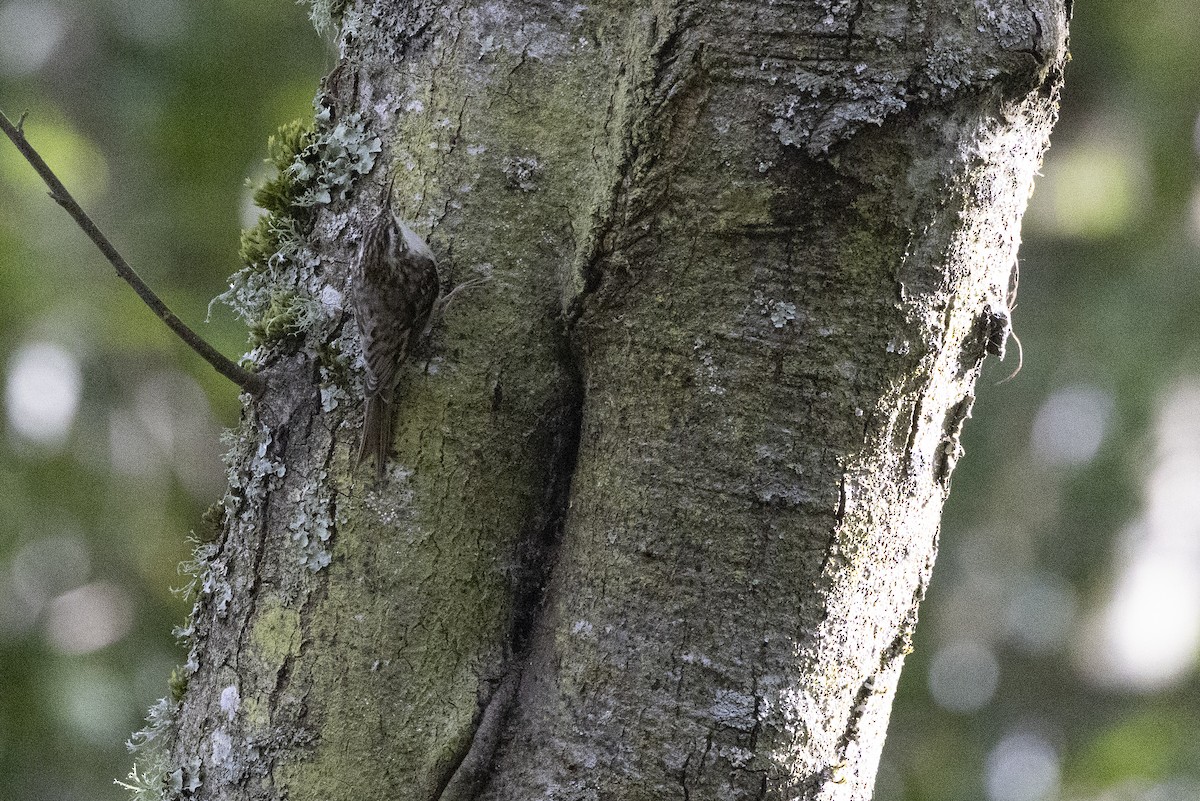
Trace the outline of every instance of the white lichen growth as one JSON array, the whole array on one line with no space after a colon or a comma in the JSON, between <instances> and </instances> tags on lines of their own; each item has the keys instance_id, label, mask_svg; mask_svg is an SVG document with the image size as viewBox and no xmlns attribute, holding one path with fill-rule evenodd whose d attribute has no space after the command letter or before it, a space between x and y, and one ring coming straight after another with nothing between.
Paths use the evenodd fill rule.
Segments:
<instances>
[{"instance_id":1,"label":"white lichen growth","mask_svg":"<svg viewBox=\"0 0 1200 801\"><path fill-rule=\"evenodd\" d=\"M287 469L283 463L272 458L270 452L272 438L267 428L246 422L240 429L225 432L222 440L231 447L224 458L227 468L228 489L222 500L225 528L243 532L257 525L261 506L270 493L277 490ZM219 555L215 548L197 549L194 566L199 573L197 606L205 602L218 617L224 617L235 594L229 580L228 555ZM189 659L189 670L195 659L193 654ZM190 628L179 633L190 635Z\"/></svg>"},{"instance_id":2,"label":"white lichen growth","mask_svg":"<svg viewBox=\"0 0 1200 801\"><path fill-rule=\"evenodd\" d=\"M782 328L788 323L796 320L797 316L796 304L787 302L777 301L772 304L770 315L771 322L775 328Z\"/></svg>"},{"instance_id":3,"label":"white lichen growth","mask_svg":"<svg viewBox=\"0 0 1200 801\"><path fill-rule=\"evenodd\" d=\"M798 309L795 303L785 301L770 299L761 291L754 291L754 302L761 314L769 318L773 327L777 329L782 328L791 323L798 323L805 319L804 313Z\"/></svg>"},{"instance_id":4,"label":"white lichen growth","mask_svg":"<svg viewBox=\"0 0 1200 801\"><path fill-rule=\"evenodd\" d=\"M211 738L212 747L210 758L210 764L214 766L229 768L233 762L232 736L222 730L218 729L212 733Z\"/></svg>"},{"instance_id":5,"label":"white lichen growth","mask_svg":"<svg viewBox=\"0 0 1200 801\"><path fill-rule=\"evenodd\" d=\"M699 363L695 369L695 375L698 384L707 384L707 391L712 394L719 395L725 395L727 390L720 383L720 377L712 351L708 349L707 342L699 337L694 340L693 351L699 356Z\"/></svg>"},{"instance_id":6,"label":"white lichen growth","mask_svg":"<svg viewBox=\"0 0 1200 801\"><path fill-rule=\"evenodd\" d=\"M160 801L165 795L165 773L154 769L139 771L135 762L125 781L113 780L115 784L130 791L133 801Z\"/></svg>"},{"instance_id":7,"label":"white lichen growth","mask_svg":"<svg viewBox=\"0 0 1200 801\"><path fill-rule=\"evenodd\" d=\"M318 34L323 36L335 32L346 5L346 0L307 0L310 5L309 14L310 20ZM298 0L298 2L305 2L306 0Z\"/></svg>"},{"instance_id":8,"label":"white lichen growth","mask_svg":"<svg viewBox=\"0 0 1200 801\"><path fill-rule=\"evenodd\" d=\"M717 722L724 726L743 731L749 731L753 729L757 722L755 714L756 704L755 697L749 694L732 690L718 690L709 711L712 718Z\"/></svg>"},{"instance_id":9,"label":"white lichen growth","mask_svg":"<svg viewBox=\"0 0 1200 801\"><path fill-rule=\"evenodd\" d=\"M222 711L226 713L229 721L233 721L240 706L240 694L237 685L229 685L222 690L219 703Z\"/></svg>"},{"instance_id":10,"label":"white lichen growth","mask_svg":"<svg viewBox=\"0 0 1200 801\"><path fill-rule=\"evenodd\" d=\"M262 318L269 307L273 291L283 283L284 273L289 265L302 265L316 261L305 251L295 218L288 216L270 215L267 223L270 233L278 243L278 249L262 264L247 265L232 276L227 290L214 298L209 304L208 313L211 318L213 306L218 303L228 306L247 324L253 324Z\"/></svg>"},{"instance_id":11,"label":"white lichen growth","mask_svg":"<svg viewBox=\"0 0 1200 801\"><path fill-rule=\"evenodd\" d=\"M343 388L336 384L328 383L323 380L320 390L321 406L323 412L328 413L333 411L339 407L344 401L350 400L350 396Z\"/></svg>"},{"instance_id":12,"label":"white lichen growth","mask_svg":"<svg viewBox=\"0 0 1200 801\"><path fill-rule=\"evenodd\" d=\"M522 156L518 157L508 157L503 160L502 167L509 187L524 192L537 191L539 184L539 178L542 171L542 163L535 156Z\"/></svg>"},{"instance_id":13,"label":"white lichen growth","mask_svg":"<svg viewBox=\"0 0 1200 801\"><path fill-rule=\"evenodd\" d=\"M341 309L344 303L344 297L343 293L332 286L327 285L321 289L319 296L319 301L321 305L331 312L335 312Z\"/></svg>"}]
</instances>

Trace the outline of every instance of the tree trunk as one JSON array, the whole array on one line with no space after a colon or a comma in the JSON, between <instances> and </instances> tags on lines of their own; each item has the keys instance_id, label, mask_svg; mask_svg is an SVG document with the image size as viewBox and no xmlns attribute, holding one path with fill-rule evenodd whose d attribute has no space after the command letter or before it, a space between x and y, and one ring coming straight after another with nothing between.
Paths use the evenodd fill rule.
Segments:
<instances>
[{"instance_id":1,"label":"tree trunk","mask_svg":"<svg viewBox=\"0 0 1200 801\"><path fill-rule=\"evenodd\" d=\"M257 359L271 389L248 405L230 457L231 487L217 539L203 547L186 682L150 729L145 781L175 799L869 799L893 694L936 551L938 521L983 357L1003 348L1021 215L1055 115L1070 4L1053 0L923 0L600 4L357 0L340 19L341 60L323 87L316 130L293 141L265 248L230 290L256 320ZM456 298L419 357L402 368L393 460L384 482L353 463L361 420L361 358L348 298L349 266L364 221L378 211L389 178L397 211L430 240L447 287L482 274L491 281Z\"/></svg>"}]
</instances>

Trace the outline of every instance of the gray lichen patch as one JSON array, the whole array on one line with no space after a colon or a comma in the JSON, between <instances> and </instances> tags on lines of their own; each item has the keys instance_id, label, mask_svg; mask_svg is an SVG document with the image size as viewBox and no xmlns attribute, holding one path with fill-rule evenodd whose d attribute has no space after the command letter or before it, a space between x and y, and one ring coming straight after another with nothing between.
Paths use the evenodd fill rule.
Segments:
<instances>
[{"instance_id":1,"label":"gray lichen patch","mask_svg":"<svg viewBox=\"0 0 1200 801\"><path fill-rule=\"evenodd\" d=\"M367 129L364 115L354 112L335 122L331 122L329 109L323 108L316 113L316 137L296 157L288 169L300 190L293 201L294 205L304 208L327 204L346 199L351 187L359 177L370 173L381 148L381 139Z\"/></svg>"},{"instance_id":2,"label":"gray lichen patch","mask_svg":"<svg viewBox=\"0 0 1200 801\"><path fill-rule=\"evenodd\" d=\"M332 556L328 547L335 526L331 510L332 503L328 472L322 469L307 481L292 488L287 496L293 510L292 516L287 525L292 539L299 551L298 562L314 573L328 566Z\"/></svg>"},{"instance_id":3,"label":"gray lichen patch","mask_svg":"<svg viewBox=\"0 0 1200 801\"><path fill-rule=\"evenodd\" d=\"M310 5L309 16L317 33L323 35L332 33L341 22L350 0L307 0ZM299 0L299 2L305 2L306 0Z\"/></svg>"}]
</instances>

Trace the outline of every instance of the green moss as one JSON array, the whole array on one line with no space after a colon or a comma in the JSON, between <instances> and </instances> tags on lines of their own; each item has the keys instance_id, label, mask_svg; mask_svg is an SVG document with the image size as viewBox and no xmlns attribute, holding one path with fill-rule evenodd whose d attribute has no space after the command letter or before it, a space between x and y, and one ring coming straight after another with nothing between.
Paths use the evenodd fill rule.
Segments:
<instances>
[{"instance_id":1,"label":"green moss","mask_svg":"<svg viewBox=\"0 0 1200 801\"><path fill-rule=\"evenodd\" d=\"M201 543L208 543L216 541L222 530L224 515L224 506L218 502L209 506L201 517L200 523L192 533L195 540Z\"/></svg>"},{"instance_id":2,"label":"green moss","mask_svg":"<svg viewBox=\"0 0 1200 801\"><path fill-rule=\"evenodd\" d=\"M172 702L177 704L181 701L186 691L188 684L188 675L186 669L178 666L173 669L169 678L169 683L170 697Z\"/></svg>"},{"instance_id":3,"label":"green moss","mask_svg":"<svg viewBox=\"0 0 1200 801\"><path fill-rule=\"evenodd\" d=\"M317 138L313 121L296 120L280 127L268 140L268 156L266 162L275 168L275 174L254 191L254 203L267 212L255 225L243 231L239 251L243 264L254 269L265 269L272 257L286 251L289 245L299 240L297 215L301 207L296 201L306 188L298 178L294 165L313 160L317 155L313 146Z\"/></svg>"},{"instance_id":4,"label":"green moss","mask_svg":"<svg viewBox=\"0 0 1200 801\"><path fill-rule=\"evenodd\" d=\"M271 214L282 215L291 213L299 188L296 174L293 168L297 161L310 160L316 155L312 147L317 139L313 121L296 120L280 127L277 132L268 139L268 163L276 168L277 173L256 190L253 197L255 204Z\"/></svg>"},{"instance_id":5,"label":"green moss","mask_svg":"<svg viewBox=\"0 0 1200 801\"><path fill-rule=\"evenodd\" d=\"M259 345L276 342L299 336L312 327L320 314L319 304L313 299L290 291L283 291L272 295L260 318L251 325L250 333L252 344Z\"/></svg>"},{"instance_id":6,"label":"green moss","mask_svg":"<svg viewBox=\"0 0 1200 801\"><path fill-rule=\"evenodd\" d=\"M270 257L279 250L280 242L276 230L272 225L272 220L270 216L263 216L255 226L242 230L239 249L239 256L243 263L248 266L265 265Z\"/></svg>"}]
</instances>

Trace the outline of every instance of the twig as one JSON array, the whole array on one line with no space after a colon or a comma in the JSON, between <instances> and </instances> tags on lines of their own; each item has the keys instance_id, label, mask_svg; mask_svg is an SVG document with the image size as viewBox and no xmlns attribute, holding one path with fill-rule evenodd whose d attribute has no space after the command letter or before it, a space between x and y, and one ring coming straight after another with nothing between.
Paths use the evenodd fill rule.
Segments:
<instances>
[{"instance_id":1,"label":"twig","mask_svg":"<svg viewBox=\"0 0 1200 801\"><path fill-rule=\"evenodd\" d=\"M251 394L258 395L266 388L263 377L247 371L223 355L178 318L141 279L71 195L59 179L25 137L22 129L26 114L21 115L16 126L0 111L0 127L51 190L48 195L68 213L99 249L116 271L117 275L127 282L152 311L191 348L220 373Z\"/></svg>"}]
</instances>

